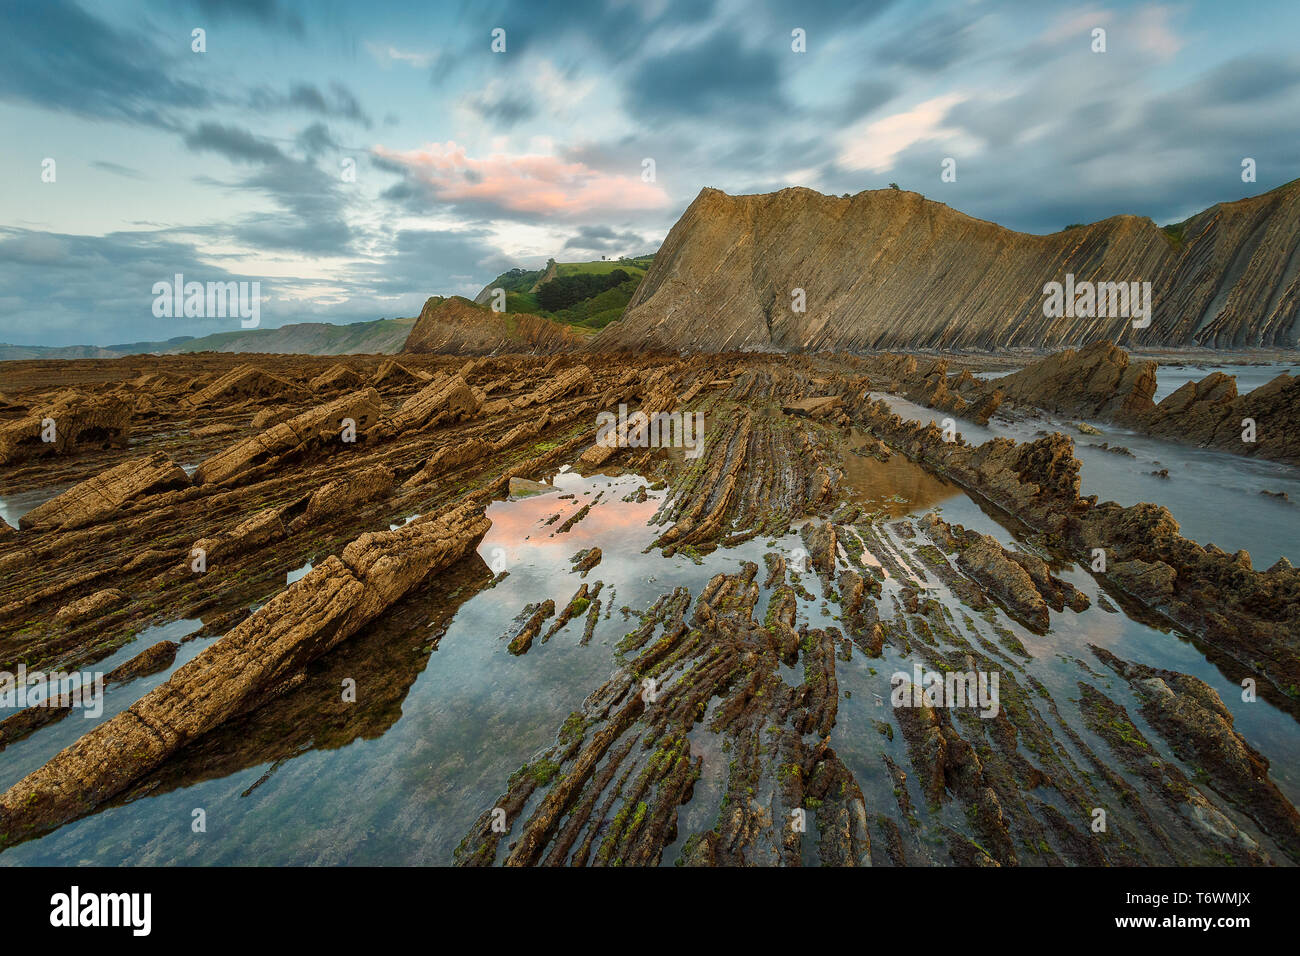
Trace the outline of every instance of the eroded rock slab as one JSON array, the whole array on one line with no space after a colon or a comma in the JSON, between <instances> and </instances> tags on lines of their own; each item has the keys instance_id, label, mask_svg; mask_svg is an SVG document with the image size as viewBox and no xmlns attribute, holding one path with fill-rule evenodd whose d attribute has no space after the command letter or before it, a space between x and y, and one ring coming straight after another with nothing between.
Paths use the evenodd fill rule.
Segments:
<instances>
[{"instance_id":1,"label":"eroded rock slab","mask_svg":"<svg viewBox=\"0 0 1300 956\"><path fill-rule=\"evenodd\" d=\"M75 528L109 517L127 503L151 494L189 487L192 482L184 470L161 452L148 457L125 462L73 487L26 513L20 519L20 527L27 529Z\"/></svg>"},{"instance_id":2,"label":"eroded rock slab","mask_svg":"<svg viewBox=\"0 0 1300 956\"><path fill-rule=\"evenodd\" d=\"M379 394L371 387L312 409L232 446L202 462L194 473L195 484L220 483L251 476L290 459L309 455L328 448L343 449L348 447L345 435L359 436L377 421L380 413Z\"/></svg>"},{"instance_id":3,"label":"eroded rock slab","mask_svg":"<svg viewBox=\"0 0 1300 956\"><path fill-rule=\"evenodd\" d=\"M9 845L89 812L184 746L234 715L264 703L279 683L348 637L430 575L468 555L491 524L479 509L463 507L443 514L426 516L396 531L365 534L345 548L342 557L327 558L129 708L101 724L0 796L0 844Z\"/></svg>"}]
</instances>

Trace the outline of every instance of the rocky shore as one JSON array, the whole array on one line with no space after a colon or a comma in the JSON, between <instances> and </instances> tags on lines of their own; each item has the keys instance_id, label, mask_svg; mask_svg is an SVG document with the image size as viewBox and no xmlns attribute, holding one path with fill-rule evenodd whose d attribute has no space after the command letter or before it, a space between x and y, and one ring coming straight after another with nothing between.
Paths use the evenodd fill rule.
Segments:
<instances>
[{"instance_id":1,"label":"rocky shore","mask_svg":"<svg viewBox=\"0 0 1300 956\"><path fill-rule=\"evenodd\" d=\"M668 587L646 608L618 607L608 541L569 546L563 594L509 607L499 653L527 668L562 641L587 647L612 613L626 623L606 679L586 687L549 745L525 761L462 835L454 861L465 865L638 864L1012 865L1300 862L1298 814L1218 693L1201 679L1097 646L1064 693L1041 682L1035 645L1109 614L1135 615L1198 641L1235 680L1250 676L1273 706L1295 716L1300 695L1300 573L1283 559L1269 569L1183 537L1172 515L1156 503L1122 506L1080 495L1080 462L1065 434L972 444L933 425L903 420L869 393L891 392L968 419L987 420L1009 403L1032 408L1072 361L1105 362L1100 347L995 383L908 356L612 355L590 363L579 355L309 359L265 356L239 364L218 356L65 364L56 384L41 363L20 363L7 394L5 494L48 490L0 540L0 670L92 668L148 627L193 618L205 647L177 668L175 641L143 647L113 674L119 696L148 674L170 673L0 795L0 845L14 846L86 815L266 761L386 732L421 665L390 651L438 605L437 622L504 577L479 554L493 502L542 494L558 469L635 475L664 492L644 561L730 562L693 584ZM979 529L922 504L898 515L857 498L845 460L861 453L882 470L915 469L966 493L991 515ZM877 666L886 675L904 663L937 673L998 675L999 699L981 708L869 703ZM631 441L597 445L597 415L622 405L665 414L699 412L708 424L700 455ZM1141 367L1108 380L1079 376L1068 414L1127 417L1146 388ZM65 714L53 708L0 721L0 747L38 738ZM542 533L567 541L603 513L601 494L554 515ZM340 678L371 674L386 691L351 709L338 706ZM51 409L94 422L94 434L69 420L63 447L29 434ZM441 631L435 627L414 660L426 660ZM904 702L919 699L910 681L893 688Z\"/></svg>"}]
</instances>

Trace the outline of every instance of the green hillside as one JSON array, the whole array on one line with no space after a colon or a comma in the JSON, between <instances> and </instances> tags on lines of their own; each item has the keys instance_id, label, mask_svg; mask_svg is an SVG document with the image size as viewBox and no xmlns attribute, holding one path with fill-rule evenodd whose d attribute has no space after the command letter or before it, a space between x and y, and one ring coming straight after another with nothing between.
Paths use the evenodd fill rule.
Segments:
<instances>
[{"instance_id":1,"label":"green hillside","mask_svg":"<svg viewBox=\"0 0 1300 956\"><path fill-rule=\"evenodd\" d=\"M551 259L545 268L536 270L512 269L498 276L481 291L474 301L480 304L489 304L494 289L500 288L506 291L505 311L538 315L555 321L597 331L620 317L653 261L653 254L631 258L559 263ZM620 271L627 276L621 282L615 274Z\"/></svg>"},{"instance_id":2,"label":"green hillside","mask_svg":"<svg viewBox=\"0 0 1300 956\"><path fill-rule=\"evenodd\" d=\"M135 354L178 354L208 351L235 353L264 353L330 355L355 354L395 354L400 351L417 319L411 317L375 320L339 325L321 322L292 324L270 329L234 330L198 337L182 336L163 341L148 341L102 347L88 346L51 347L0 345L0 360L112 358Z\"/></svg>"},{"instance_id":3,"label":"green hillside","mask_svg":"<svg viewBox=\"0 0 1300 956\"><path fill-rule=\"evenodd\" d=\"M244 353L249 352L326 355L359 354L394 354L399 351L416 320L411 317L377 320L339 325L327 323L301 323L282 326L274 329L238 330L214 334L190 340L169 351L185 353L211 351Z\"/></svg>"}]
</instances>

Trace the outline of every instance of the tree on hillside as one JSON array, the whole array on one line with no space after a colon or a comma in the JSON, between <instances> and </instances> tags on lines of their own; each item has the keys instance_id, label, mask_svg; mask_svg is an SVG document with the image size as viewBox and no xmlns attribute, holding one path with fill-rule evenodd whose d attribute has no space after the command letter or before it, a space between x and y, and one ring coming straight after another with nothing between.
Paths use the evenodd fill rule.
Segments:
<instances>
[{"instance_id":1,"label":"tree on hillside","mask_svg":"<svg viewBox=\"0 0 1300 956\"><path fill-rule=\"evenodd\" d=\"M589 273L580 273L573 275L556 277L538 287L536 295L538 303L543 310L550 312L561 311L628 280L630 276L624 269L615 269L604 275Z\"/></svg>"}]
</instances>

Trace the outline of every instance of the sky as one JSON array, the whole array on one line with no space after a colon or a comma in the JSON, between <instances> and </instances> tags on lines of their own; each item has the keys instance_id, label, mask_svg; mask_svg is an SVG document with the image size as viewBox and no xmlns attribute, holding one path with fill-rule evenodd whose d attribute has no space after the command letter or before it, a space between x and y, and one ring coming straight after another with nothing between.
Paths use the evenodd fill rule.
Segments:
<instances>
[{"instance_id":1,"label":"sky","mask_svg":"<svg viewBox=\"0 0 1300 956\"><path fill-rule=\"evenodd\" d=\"M734 0L367 2L268 0L0 0L0 342L25 345L120 344L239 329L239 316L155 316L155 284L182 273L186 282L258 281L262 328L303 321L350 322L416 314L429 294L473 295L504 269L651 252L704 186L740 195L800 185L836 195L898 184L977 217L1036 234L1125 213L1173 223L1216 203L1259 194L1300 176L1300 4L1290 0L1094 4L1028 0L738 2ZM1256 181L1242 180L1244 158L1255 160Z\"/></svg>"}]
</instances>

